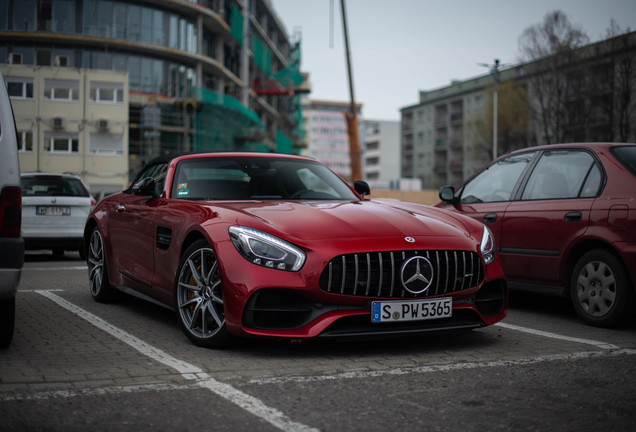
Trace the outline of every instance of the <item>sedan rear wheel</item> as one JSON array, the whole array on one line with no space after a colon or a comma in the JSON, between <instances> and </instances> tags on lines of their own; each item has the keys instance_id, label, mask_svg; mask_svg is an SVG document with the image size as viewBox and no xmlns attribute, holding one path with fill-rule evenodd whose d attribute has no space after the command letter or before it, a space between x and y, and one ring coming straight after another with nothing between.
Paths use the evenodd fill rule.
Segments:
<instances>
[{"instance_id":1,"label":"sedan rear wheel","mask_svg":"<svg viewBox=\"0 0 636 432\"><path fill-rule=\"evenodd\" d=\"M88 248L87 259L87 263L89 275L89 284L91 295L97 302L106 303L114 300L116 296L116 291L110 285L106 268L105 250L102 236L98 227L95 227L92 232Z\"/></svg>"},{"instance_id":2,"label":"sedan rear wheel","mask_svg":"<svg viewBox=\"0 0 636 432\"><path fill-rule=\"evenodd\" d=\"M217 348L226 344L230 338L226 328L221 277L218 263L215 253L204 240L199 240L187 249L181 260L178 270L175 290L178 320L187 337L196 345L211 348Z\"/></svg>"},{"instance_id":3,"label":"sedan rear wheel","mask_svg":"<svg viewBox=\"0 0 636 432\"><path fill-rule=\"evenodd\" d=\"M619 260L609 252L600 249L588 252L581 257L577 263L572 274L570 286L571 299L575 310L581 319L588 324L601 327L610 327L618 324L627 318L628 307L633 295L624 268Z\"/></svg>"}]
</instances>

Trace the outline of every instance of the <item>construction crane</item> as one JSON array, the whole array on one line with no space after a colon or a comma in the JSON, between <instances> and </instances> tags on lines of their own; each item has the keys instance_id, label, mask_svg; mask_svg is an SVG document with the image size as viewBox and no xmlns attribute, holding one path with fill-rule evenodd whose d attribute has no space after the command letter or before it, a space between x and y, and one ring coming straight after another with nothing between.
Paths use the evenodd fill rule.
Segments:
<instances>
[{"instance_id":1,"label":"construction crane","mask_svg":"<svg viewBox=\"0 0 636 432\"><path fill-rule=\"evenodd\" d=\"M354 94L353 80L351 64L351 57L349 47L346 10L345 5L345 0L340 0L343 25L346 59L348 74L350 98L350 108L349 112L345 112L345 117L349 142L351 173L351 181L362 180L363 177L362 172L361 151L358 122L357 111Z\"/></svg>"}]
</instances>

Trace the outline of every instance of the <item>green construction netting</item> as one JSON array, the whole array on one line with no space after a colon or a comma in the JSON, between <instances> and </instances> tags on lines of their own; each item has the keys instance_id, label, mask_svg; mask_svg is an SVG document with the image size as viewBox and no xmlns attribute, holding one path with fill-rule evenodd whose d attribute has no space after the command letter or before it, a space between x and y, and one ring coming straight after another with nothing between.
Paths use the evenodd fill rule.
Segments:
<instances>
[{"instance_id":1,"label":"green construction netting","mask_svg":"<svg viewBox=\"0 0 636 432\"><path fill-rule=\"evenodd\" d=\"M264 126L256 113L246 108L237 100L228 95L220 94L208 89L196 87L191 90L193 95L200 107L196 116L196 128L195 151L268 151L267 147L258 141L264 130Z\"/></svg>"},{"instance_id":2,"label":"green construction netting","mask_svg":"<svg viewBox=\"0 0 636 432\"><path fill-rule=\"evenodd\" d=\"M236 4L232 3L230 11L230 30L233 37L243 46L243 16L241 10Z\"/></svg>"}]
</instances>

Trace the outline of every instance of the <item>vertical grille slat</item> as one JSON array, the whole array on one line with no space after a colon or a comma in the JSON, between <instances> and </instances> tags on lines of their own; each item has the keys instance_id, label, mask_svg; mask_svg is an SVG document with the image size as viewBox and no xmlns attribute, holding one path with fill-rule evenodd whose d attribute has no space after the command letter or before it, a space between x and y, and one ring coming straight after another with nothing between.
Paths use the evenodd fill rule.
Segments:
<instances>
[{"instance_id":1,"label":"vertical grille slat","mask_svg":"<svg viewBox=\"0 0 636 432\"><path fill-rule=\"evenodd\" d=\"M382 253L378 253L379 267L379 279L377 297L381 296L381 294L383 283L383 271L384 273L383 264L383 258Z\"/></svg>"},{"instance_id":2,"label":"vertical grille slat","mask_svg":"<svg viewBox=\"0 0 636 432\"><path fill-rule=\"evenodd\" d=\"M354 261L355 275L354 286L353 284L354 294L352 295L356 295L357 294L358 280L359 269L358 260L358 256L356 255L354 255Z\"/></svg>"},{"instance_id":3,"label":"vertical grille slat","mask_svg":"<svg viewBox=\"0 0 636 432\"><path fill-rule=\"evenodd\" d=\"M369 295L370 286L371 274L371 269L370 256L368 252L366 255L367 270L366 287L365 296Z\"/></svg>"},{"instance_id":4,"label":"vertical grille slat","mask_svg":"<svg viewBox=\"0 0 636 432\"><path fill-rule=\"evenodd\" d=\"M342 278L340 294L344 294L345 287L346 283L346 256L343 255L342 258Z\"/></svg>"},{"instance_id":5,"label":"vertical grille slat","mask_svg":"<svg viewBox=\"0 0 636 432\"><path fill-rule=\"evenodd\" d=\"M477 286L482 283L485 274L482 268L483 263L477 253L470 251L453 251L443 250L421 251L405 250L407 251L391 251L372 253L341 255L331 260L326 266L320 277L319 285L321 289L330 293L365 297L372 296L382 298L416 298L450 294ZM424 257L430 262L433 273L433 281L429 289L417 296L403 288L401 270L405 262L416 256Z\"/></svg>"}]
</instances>

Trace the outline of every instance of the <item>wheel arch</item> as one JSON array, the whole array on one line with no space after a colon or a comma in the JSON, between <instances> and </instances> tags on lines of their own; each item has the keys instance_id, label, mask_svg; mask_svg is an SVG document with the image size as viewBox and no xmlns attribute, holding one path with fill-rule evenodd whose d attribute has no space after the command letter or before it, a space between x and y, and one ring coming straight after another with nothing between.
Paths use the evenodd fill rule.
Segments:
<instances>
[{"instance_id":1,"label":"wheel arch","mask_svg":"<svg viewBox=\"0 0 636 432\"><path fill-rule=\"evenodd\" d=\"M201 232L197 230L193 230L188 233L182 242L179 254L180 258L190 246L194 243L199 240L206 240L212 248L212 242Z\"/></svg>"},{"instance_id":2,"label":"wheel arch","mask_svg":"<svg viewBox=\"0 0 636 432\"><path fill-rule=\"evenodd\" d=\"M628 269L623 259L616 249L606 242L599 239L588 239L576 244L568 253L564 268L563 278L566 288L565 292L570 296L570 282L572 273L579 259L586 253L593 250L600 249L612 254L620 263L624 271L628 274ZM632 287L633 291L636 287Z\"/></svg>"},{"instance_id":3,"label":"wheel arch","mask_svg":"<svg viewBox=\"0 0 636 432\"><path fill-rule=\"evenodd\" d=\"M93 230L97 225L97 221L93 218L89 218L86 223L83 235L84 241L84 246L86 251L88 251L89 244Z\"/></svg>"}]
</instances>

